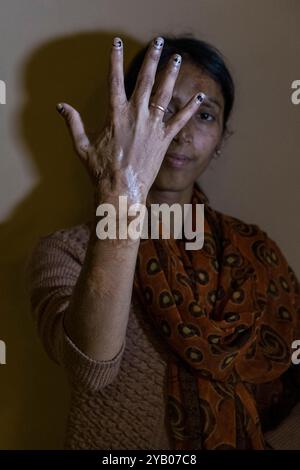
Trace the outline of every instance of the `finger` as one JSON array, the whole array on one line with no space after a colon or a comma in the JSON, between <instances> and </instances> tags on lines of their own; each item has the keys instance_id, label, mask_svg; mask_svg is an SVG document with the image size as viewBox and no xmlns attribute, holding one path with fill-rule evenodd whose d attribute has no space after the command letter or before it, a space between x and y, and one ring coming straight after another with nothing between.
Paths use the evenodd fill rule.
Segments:
<instances>
[{"instance_id":1,"label":"finger","mask_svg":"<svg viewBox=\"0 0 300 470\"><path fill-rule=\"evenodd\" d=\"M127 100L124 83L123 56L123 43L121 39L116 36L113 41L111 52L110 64L109 81L109 90L111 112L119 114L118 113L121 107L128 101Z\"/></svg>"},{"instance_id":2,"label":"finger","mask_svg":"<svg viewBox=\"0 0 300 470\"><path fill-rule=\"evenodd\" d=\"M149 100L152 90L153 85L155 80L155 76L158 64L163 47L164 39L160 37L153 40L149 47L140 70L137 79L135 87L131 99L137 103L144 103L148 109L149 104Z\"/></svg>"},{"instance_id":3,"label":"finger","mask_svg":"<svg viewBox=\"0 0 300 470\"><path fill-rule=\"evenodd\" d=\"M151 103L156 104L166 109L171 100L175 83L179 72L182 59L179 54L174 54L170 60L167 67L165 69L159 84L158 85L154 95L150 99L150 108L151 112L157 115L162 118L164 117L164 113L158 108L151 106Z\"/></svg>"},{"instance_id":4,"label":"finger","mask_svg":"<svg viewBox=\"0 0 300 470\"><path fill-rule=\"evenodd\" d=\"M201 92L193 96L185 106L172 117L168 121L165 128L165 132L169 137L174 138L198 109L201 104L205 99L206 95Z\"/></svg>"},{"instance_id":5,"label":"finger","mask_svg":"<svg viewBox=\"0 0 300 470\"><path fill-rule=\"evenodd\" d=\"M88 156L88 152L90 148L90 142L85 132L84 126L80 114L74 108L66 103L59 103L56 107L57 111L62 115L66 123L73 142L74 147L79 156L84 160L86 160Z\"/></svg>"}]
</instances>

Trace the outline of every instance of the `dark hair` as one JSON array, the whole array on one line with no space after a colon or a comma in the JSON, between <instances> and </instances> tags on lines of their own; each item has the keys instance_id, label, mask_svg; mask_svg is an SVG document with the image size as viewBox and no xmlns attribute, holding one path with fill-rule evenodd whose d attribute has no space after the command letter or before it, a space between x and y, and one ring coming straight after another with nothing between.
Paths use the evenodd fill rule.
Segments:
<instances>
[{"instance_id":1,"label":"dark hair","mask_svg":"<svg viewBox=\"0 0 300 470\"><path fill-rule=\"evenodd\" d=\"M227 122L233 106L235 90L233 79L225 63L223 56L219 50L205 41L186 36L170 37L163 36L164 40L164 45L158 66L158 71L165 65L173 54L178 53L185 59L197 66L219 84L223 95L224 100L223 133L227 128ZM128 100L133 92L138 75L140 69L149 46L148 44L138 52L129 65L125 77L125 88Z\"/></svg>"}]
</instances>

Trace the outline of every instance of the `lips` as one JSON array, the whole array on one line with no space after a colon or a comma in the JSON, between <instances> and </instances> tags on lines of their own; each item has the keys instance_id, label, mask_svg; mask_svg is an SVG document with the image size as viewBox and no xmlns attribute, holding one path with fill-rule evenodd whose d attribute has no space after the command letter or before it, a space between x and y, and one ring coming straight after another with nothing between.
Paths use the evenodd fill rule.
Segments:
<instances>
[{"instance_id":1,"label":"lips","mask_svg":"<svg viewBox=\"0 0 300 470\"><path fill-rule=\"evenodd\" d=\"M192 161L192 159L186 156L186 155L174 153L167 153L165 157L165 160L168 165L173 167L176 168L181 168L189 165Z\"/></svg>"}]
</instances>

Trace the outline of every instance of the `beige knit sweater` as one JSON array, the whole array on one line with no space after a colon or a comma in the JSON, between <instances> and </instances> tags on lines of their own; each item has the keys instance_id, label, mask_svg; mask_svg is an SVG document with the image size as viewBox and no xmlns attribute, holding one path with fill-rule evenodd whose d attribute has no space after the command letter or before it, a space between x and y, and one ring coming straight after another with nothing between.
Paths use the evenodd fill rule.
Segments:
<instances>
[{"instance_id":1,"label":"beige knit sweater","mask_svg":"<svg viewBox=\"0 0 300 470\"><path fill-rule=\"evenodd\" d=\"M71 340L64 330L63 317L84 261L91 225L88 223L58 231L40 238L31 256L29 265L31 309L40 337L49 356L64 368L69 379L72 390L71 401L65 444L66 449L173 449L168 427L165 408L166 370L168 355L172 354L155 331L151 321L143 312L137 302L133 299L127 329L126 339L119 353L113 360L100 362L87 357ZM269 444L276 449L300 449L300 403L292 411L289 417L274 431L267 433L266 438Z\"/></svg>"}]
</instances>

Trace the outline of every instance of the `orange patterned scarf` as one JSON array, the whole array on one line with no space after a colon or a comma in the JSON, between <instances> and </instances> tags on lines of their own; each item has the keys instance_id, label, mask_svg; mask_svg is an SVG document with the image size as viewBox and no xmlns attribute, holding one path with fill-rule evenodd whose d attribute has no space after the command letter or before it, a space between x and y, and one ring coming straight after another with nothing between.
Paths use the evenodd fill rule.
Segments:
<instances>
[{"instance_id":1,"label":"orange patterned scarf","mask_svg":"<svg viewBox=\"0 0 300 470\"><path fill-rule=\"evenodd\" d=\"M265 448L260 416L254 391L261 384L278 383L278 378L291 367L292 341L300 338L300 304L299 285L295 275L275 243L258 226L245 223L233 217L215 211L207 203L207 197L195 184L191 203L205 203L204 245L201 250L185 251L185 240L141 239L134 282L135 292L154 322L156 328L167 343L172 353L168 364L167 401L170 428L176 449L231 449L242 448L261 449Z\"/></svg>"}]
</instances>

